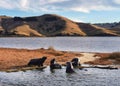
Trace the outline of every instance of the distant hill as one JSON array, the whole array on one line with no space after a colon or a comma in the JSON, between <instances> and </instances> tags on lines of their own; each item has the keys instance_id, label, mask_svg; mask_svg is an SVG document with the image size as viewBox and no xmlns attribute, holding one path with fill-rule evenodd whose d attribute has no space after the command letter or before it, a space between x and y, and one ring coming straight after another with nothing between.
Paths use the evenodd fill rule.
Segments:
<instances>
[{"instance_id":1,"label":"distant hill","mask_svg":"<svg viewBox=\"0 0 120 86\"><path fill-rule=\"evenodd\" d=\"M40 16L24 17L12 17L14 18L5 16L3 17L2 15L0 18L0 36L9 36L7 37L11 36L15 37L22 36L33 37L35 36L40 37L44 36L48 37L59 36L119 36L120 33L118 33L115 31L109 30L105 28L100 27L95 25L84 23L77 23L71 20L61 16L53 14L47 14Z\"/></svg>"},{"instance_id":2,"label":"distant hill","mask_svg":"<svg viewBox=\"0 0 120 86\"><path fill-rule=\"evenodd\" d=\"M116 34L115 31L114 31L101 27L91 24L82 23L78 23L79 27L88 35L86 36L119 36L119 34Z\"/></svg>"},{"instance_id":3,"label":"distant hill","mask_svg":"<svg viewBox=\"0 0 120 86\"><path fill-rule=\"evenodd\" d=\"M106 28L111 29L118 27L120 27L120 22L115 22L113 23L97 23L93 25L95 25Z\"/></svg>"},{"instance_id":4,"label":"distant hill","mask_svg":"<svg viewBox=\"0 0 120 86\"><path fill-rule=\"evenodd\" d=\"M94 24L100 27L102 27L113 31L118 34L120 34L120 22L116 22L112 23L100 23Z\"/></svg>"}]
</instances>

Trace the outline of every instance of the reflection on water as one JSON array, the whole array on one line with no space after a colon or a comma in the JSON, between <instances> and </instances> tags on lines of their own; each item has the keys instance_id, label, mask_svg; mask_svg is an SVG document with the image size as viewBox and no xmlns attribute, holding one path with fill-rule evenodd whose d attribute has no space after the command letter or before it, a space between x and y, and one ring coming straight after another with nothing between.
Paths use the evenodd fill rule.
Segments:
<instances>
[{"instance_id":1,"label":"reflection on water","mask_svg":"<svg viewBox=\"0 0 120 86\"><path fill-rule=\"evenodd\" d=\"M0 82L2 86L119 86L120 84L120 73L119 75L120 71L120 70L114 70L100 69L88 68L87 71L83 70L75 69L76 73L70 74L65 73L65 68L61 69L58 69L54 71L54 73L50 71L49 67L46 68L42 70L35 70L23 72L21 72L23 71L10 73L0 72Z\"/></svg>"},{"instance_id":2,"label":"reflection on water","mask_svg":"<svg viewBox=\"0 0 120 86\"><path fill-rule=\"evenodd\" d=\"M74 51L87 52L115 52L120 51L120 37L53 37L43 38L39 38L33 37L35 38L0 38L0 47L15 48L27 48L31 49L42 48L47 48L51 46L53 46L55 49L60 50Z\"/></svg>"}]
</instances>

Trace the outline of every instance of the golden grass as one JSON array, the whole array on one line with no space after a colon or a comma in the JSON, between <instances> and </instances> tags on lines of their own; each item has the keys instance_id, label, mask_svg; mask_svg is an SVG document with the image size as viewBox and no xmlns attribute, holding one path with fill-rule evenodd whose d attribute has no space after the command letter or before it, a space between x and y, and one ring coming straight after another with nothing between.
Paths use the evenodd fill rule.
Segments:
<instances>
[{"instance_id":1,"label":"golden grass","mask_svg":"<svg viewBox=\"0 0 120 86\"><path fill-rule=\"evenodd\" d=\"M97 60L90 62L92 61L88 62L85 63L94 64L107 65L116 64L120 64L120 52L115 52L111 53L98 53L94 56L98 56L102 58L95 59Z\"/></svg>"},{"instance_id":2,"label":"golden grass","mask_svg":"<svg viewBox=\"0 0 120 86\"><path fill-rule=\"evenodd\" d=\"M111 59L118 60L120 61L120 52L115 52L111 54L107 57L107 59Z\"/></svg>"},{"instance_id":3,"label":"golden grass","mask_svg":"<svg viewBox=\"0 0 120 86\"><path fill-rule=\"evenodd\" d=\"M20 26L19 26L12 30L12 32L13 32L18 35L29 36L36 36L41 37L42 35L33 29L29 27L31 26L25 24Z\"/></svg>"},{"instance_id":4,"label":"golden grass","mask_svg":"<svg viewBox=\"0 0 120 86\"><path fill-rule=\"evenodd\" d=\"M105 28L99 27L95 25L82 23L78 23L79 26L87 35L88 36L100 35L104 35L102 34L106 35L104 34L109 35L117 36L119 35L114 32L116 31L109 30Z\"/></svg>"},{"instance_id":5,"label":"golden grass","mask_svg":"<svg viewBox=\"0 0 120 86\"><path fill-rule=\"evenodd\" d=\"M58 62L61 62L66 63L66 61L72 61L70 60L76 56L79 56L80 58L81 54L78 54L70 52L66 52L54 50L48 49L42 49L44 48L34 50L24 49L17 49L11 48L13 49L7 48L0 48L0 70L7 69L15 68L16 66L20 66L22 67L28 64L29 61L34 58L40 58L44 56L47 56L47 60L45 61L45 65L49 65L50 64L50 60L54 58L56 58L57 63Z\"/></svg>"},{"instance_id":6,"label":"golden grass","mask_svg":"<svg viewBox=\"0 0 120 86\"><path fill-rule=\"evenodd\" d=\"M93 56L96 57L97 56L101 58L99 58L94 61L85 62L86 64L90 64L94 65L99 64L100 65L104 65L113 64L111 62L107 60L102 60L105 58L109 56L111 54L109 53L97 53Z\"/></svg>"}]
</instances>

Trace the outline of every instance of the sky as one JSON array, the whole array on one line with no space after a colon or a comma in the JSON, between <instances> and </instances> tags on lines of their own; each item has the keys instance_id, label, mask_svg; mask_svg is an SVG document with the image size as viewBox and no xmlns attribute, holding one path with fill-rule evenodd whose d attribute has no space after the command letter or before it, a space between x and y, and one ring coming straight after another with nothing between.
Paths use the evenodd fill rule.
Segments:
<instances>
[{"instance_id":1,"label":"sky","mask_svg":"<svg viewBox=\"0 0 120 86\"><path fill-rule=\"evenodd\" d=\"M15 16L19 16L23 17L30 16L39 16L45 14L55 14L63 16L68 18L74 21L80 22L91 23L105 23L120 22L120 0L0 0L0 15Z\"/></svg>"}]
</instances>

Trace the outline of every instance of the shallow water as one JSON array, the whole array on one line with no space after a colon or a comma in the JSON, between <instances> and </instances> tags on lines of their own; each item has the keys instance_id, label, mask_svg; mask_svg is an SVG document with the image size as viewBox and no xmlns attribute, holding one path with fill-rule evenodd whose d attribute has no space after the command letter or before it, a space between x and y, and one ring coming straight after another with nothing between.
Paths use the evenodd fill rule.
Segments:
<instances>
[{"instance_id":1,"label":"shallow water","mask_svg":"<svg viewBox=\"0 0 120 86\"><path fill-rule=\"evenodd\" d=\"M21 72L11 72L13 73L0 72L0 86L120 86L120 69L118 70L111 70L103 69L91 68L87 68L87 72L86 69L82 70L76 69L75 70L76 73L70 74L65 73L65 67L62 69L58 69L53 72L50 71L49 67L48 67L42 70L32 70L24 72L20 71Z\"/></svg>"},{"instance_id":2,"label":"shallow water","mask_svg":"<svg viewBox=\"0 0 120 86\"><path fill-rule=\"evenodd\" d=\"M30 49L43 48L47 48L51 46L58 50L68 51L72 51L87 52L115 52L120 51L120 37L56 37L40 38L35 37L31 38L13 38L15 37L11 38L10 37L8 38L0 38L0 47L15 48L26 48Z\"/></svg>"},{"instance_id":3,"label":"shallow water","mask_svg":"<svg viewBox=\"0 0 120 86\"><path fill-rule=\"evenodd\" d=\"M8 73L4 72L0 72L0 86L120 86L120 69L118 70L96 69L98 68L88 68L86 72L86 70L82 70L76 69L75 70L76 73L72 74L66 74L65 72L65 68L56 70L55 69L54 73L50 71L49 67L46 68L42 70L32 70L24 72L23 71L17 72ZM113 52L120 51L120 38L118 37L51 37L49 38L0 38L0 47L15 48L26 48L30 49L43 48L48 48L49 46L53 46L55 49L60 50L85 52Z\"/></svg>"}]
</instances>

